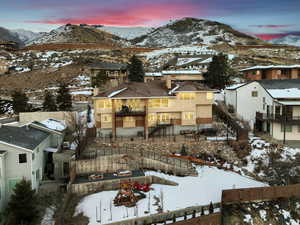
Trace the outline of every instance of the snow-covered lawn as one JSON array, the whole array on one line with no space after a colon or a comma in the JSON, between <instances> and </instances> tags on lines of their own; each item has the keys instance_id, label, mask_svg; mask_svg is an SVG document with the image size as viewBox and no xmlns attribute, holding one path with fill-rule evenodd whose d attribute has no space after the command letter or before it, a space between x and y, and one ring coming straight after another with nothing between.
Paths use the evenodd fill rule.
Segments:
<instances>
[{"instance_id":1,"label":"snow-covered lawn","mask_svg":"<svg viewBox=\"0 0 300 225\"><path fill-rule=\"evenodd\" d=\"M152 205L156 202L154 195L159 199L163 199L162 203L163 211L170 211L198 205L207 205L211 201L214 203L221 201L222 190L226 189L254 187L268 186L265 184L242 176L232 172L227 172L219 169L206 166L202 167L198 166L197 170L199 174L197 177L179 177L171 176L157 172L146 172L146 175L154 175L177 182L179 186L154 185L150 186L155 189L147 193L147 198L139 201L137 208L116 207L111 203L118 191L109 191L101 192L87 196L80 202L76 209L77 213L83 212L90 220L89 225L98 225L96 217L96 211L97 209L98 221L100 217L100 201L101 203L101 224L105 224L137 217L145 216L149 215L148 211L152 214L156 213L157 206ZM150 196L150 205L149 202L149 194Z\"/></svg>"}]
</instances>

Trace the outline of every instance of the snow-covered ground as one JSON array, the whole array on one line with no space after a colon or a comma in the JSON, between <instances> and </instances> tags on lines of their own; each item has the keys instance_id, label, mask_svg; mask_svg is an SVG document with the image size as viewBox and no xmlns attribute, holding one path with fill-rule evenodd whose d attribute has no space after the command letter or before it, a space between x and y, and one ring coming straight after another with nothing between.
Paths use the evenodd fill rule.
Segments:
<instances>
[{"instance_id":1,"label":"snow-covered ground","mask_svg":"<svg viewBox=\"0 0 300 225\"><path fill-rule=\"evenodd\" d=\"M111 203L117 194L117 191L108 191L96 193L83 198L76 208L76 214L83 212L89 219L89 225L98 225L96 214L97 209L98 221L100 217L100 203L101 205L101 224L107 224L112 222L124 220L136 217L146 216L150 214L156 214L158 206L154 206L156 201L154 197L155 195L159 200L164 199L158 204L162 205L164 212L180 209L192 206L203 205L207 205L211 201L214 203L221 201L221 194L223 189L242 188L268 186L265 184L242 176L232 172L228 172L215 168L205 166L200 168L200 166L196 168L199 174L197 177L181 177L171 176L157 172L146 172L146 175L153 175L168 179L178 183L178 186L152 185L153 190L146 194L148 198L138 201L137 208L127 208L122 206L116 207Z\"/></svg>"}]
</instances>

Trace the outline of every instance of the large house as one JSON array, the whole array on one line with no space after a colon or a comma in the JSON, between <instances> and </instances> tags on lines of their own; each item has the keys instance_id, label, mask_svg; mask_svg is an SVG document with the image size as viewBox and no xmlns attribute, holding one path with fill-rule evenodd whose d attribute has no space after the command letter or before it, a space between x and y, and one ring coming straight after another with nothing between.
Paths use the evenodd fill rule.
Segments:
<instances>
[{"instance_id":1,"label":"large house","mask_svg":"<svg viewBox=\"0 0 300 225\"><path fill-rule=\"evenodd\" d=\"M103 72L107 75L110 81L109 85L112 87L118 86L119 85L125 81L127 80L128 73L127 70L127 64L118 63L108 62L94 62L96 63L89 64L86 68L91 77L91 78L96 77L98 73Z\"/></svg>"},{"instance_id":2,"label":"large house","mask_svg":"<svg viewBox=\"0 0 300 225\"><path fill-rule=\"evenodd\" d=\"M289 79L287 80L268 80L252 81L248 83L238 84L226 88L225 93L225 104L234 108L236 114L250 124L251 128L266 132L276 139L279 140L300 140L300 79Z\"/></svg>"},{"instance_id":3,"label":"large house","mask_svg":"<svg viewBox=\"0 0 300 225\"><path fill-rule=\"evenodd\" d=\"M203 81L204 79L203 74L204 73L198 70L177 70L175 71L166 71L150 73L145 73L144 79L144 83L145 82L156 80L168 80L187 81Z\"/></svg>"},{"instance_id":4,"label":"large house","mask_svg":"<svg viewBox=\"0 0 300 225\"><path fill-rule=\"evenodd\" d=\"M240 71L244 73L245 78L248 80L256 80L273 79L271 80L278 79L300 79L300 65L272 65L268 66L257 66L251 67L241 70Z\"/></svg>"},{"instance_id":5,"label":"large house","mask_svg":"<svg viewBox=\"0 0 300 225\"><path fill-rule=\"evenodd\" d=\"M169 79L164 81L155 81L144 83L124 83L124 84L101 93L96 93L93 98L94 106L94 112L98 136L105 136L109 135L113 137L120 136L130 136L143 135L146 139L162 128L170 127L169 134L178 134L182 130L194 130L206 127L210 127L212 123L212 106L214 99L214 91L201 84L193 82L173 82Z\"/></svg>"},{"instance_id":6,"label":"large house","mask_svg":"<svg viewBox=\"0 0 300 225\"><path fill-rule=\"evenodd\" d=\"M0 212L4 209L8 202L16 184L23 179L31 181L32 190L38 190L42 180L45 174L46 164L48 158L48 154L58 151L62 144L64 135L62 130L56 130L56 128L51 126L58 123L48 120L42 123L36 122L21 126L9 125L4 125L0 124L0 204Z\"/></svg>"}]
</instances>

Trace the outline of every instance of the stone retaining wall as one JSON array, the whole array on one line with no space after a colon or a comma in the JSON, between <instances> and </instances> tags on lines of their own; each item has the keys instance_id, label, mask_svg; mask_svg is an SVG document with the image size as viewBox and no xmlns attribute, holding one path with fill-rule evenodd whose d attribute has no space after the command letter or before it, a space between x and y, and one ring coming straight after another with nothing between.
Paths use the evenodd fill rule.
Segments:
<instances>
[{"instance_id":1,"label":"stone retaining wall","mask_svg":"<svg viewBox=\"0 0 300 225\"><path fill-rule=\"evenodd\" d=\"M134 181L145 184L155 184L170 185L174 186L179 185L175 182L174 182L155 176L142 176L144 177L123 178L119 179L107 180L91 182L81 183L74 183L70 185L70 191L77 194L82 195L89 194L95 192L113 190L118 190L120 186L120 182L123 181Z\"/></svg>"}]
</instances>

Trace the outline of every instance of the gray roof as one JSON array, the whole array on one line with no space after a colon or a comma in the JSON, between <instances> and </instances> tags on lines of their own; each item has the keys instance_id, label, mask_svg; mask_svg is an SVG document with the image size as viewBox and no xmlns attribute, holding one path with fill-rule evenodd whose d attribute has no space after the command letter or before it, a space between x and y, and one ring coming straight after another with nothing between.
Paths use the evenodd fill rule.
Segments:
<instances>
[{"instance_id":1,"label":"gray roof","mask_svg":"<svg viewBox=\"0 0 300 225\"><path fill-rule=\"evenodd\" d=\"M285 89L296 88L300 88L300 79L285 79L283 80L260 80L256 81L258 82L266 89Z\"/></svg>"},{"instance_id":2,"label":"gray roof","mask_svg":"<svg viewBox=\"0 0 300 225\"><path fill-rule=\"evenodd\" d=\"M88 67L94 69L113 70L126 70L127 68L127 64L116 63L108 62L94 62L96 63L89 64Z\"/></svg>"},{"instance_id":3,"label":"gray roof","mask_svg":"<svg viewBox=\"0 0 300 225\"><path fill-rule=\"evenodd\" d=\"M0 141L10 144L14 145L31 150L33 150L43 141L50 135L48 132L42 131L38 129L28 126L19 127L7 126L2 125L2 127L0 127Z\"/></svg>"}]
</instances>

